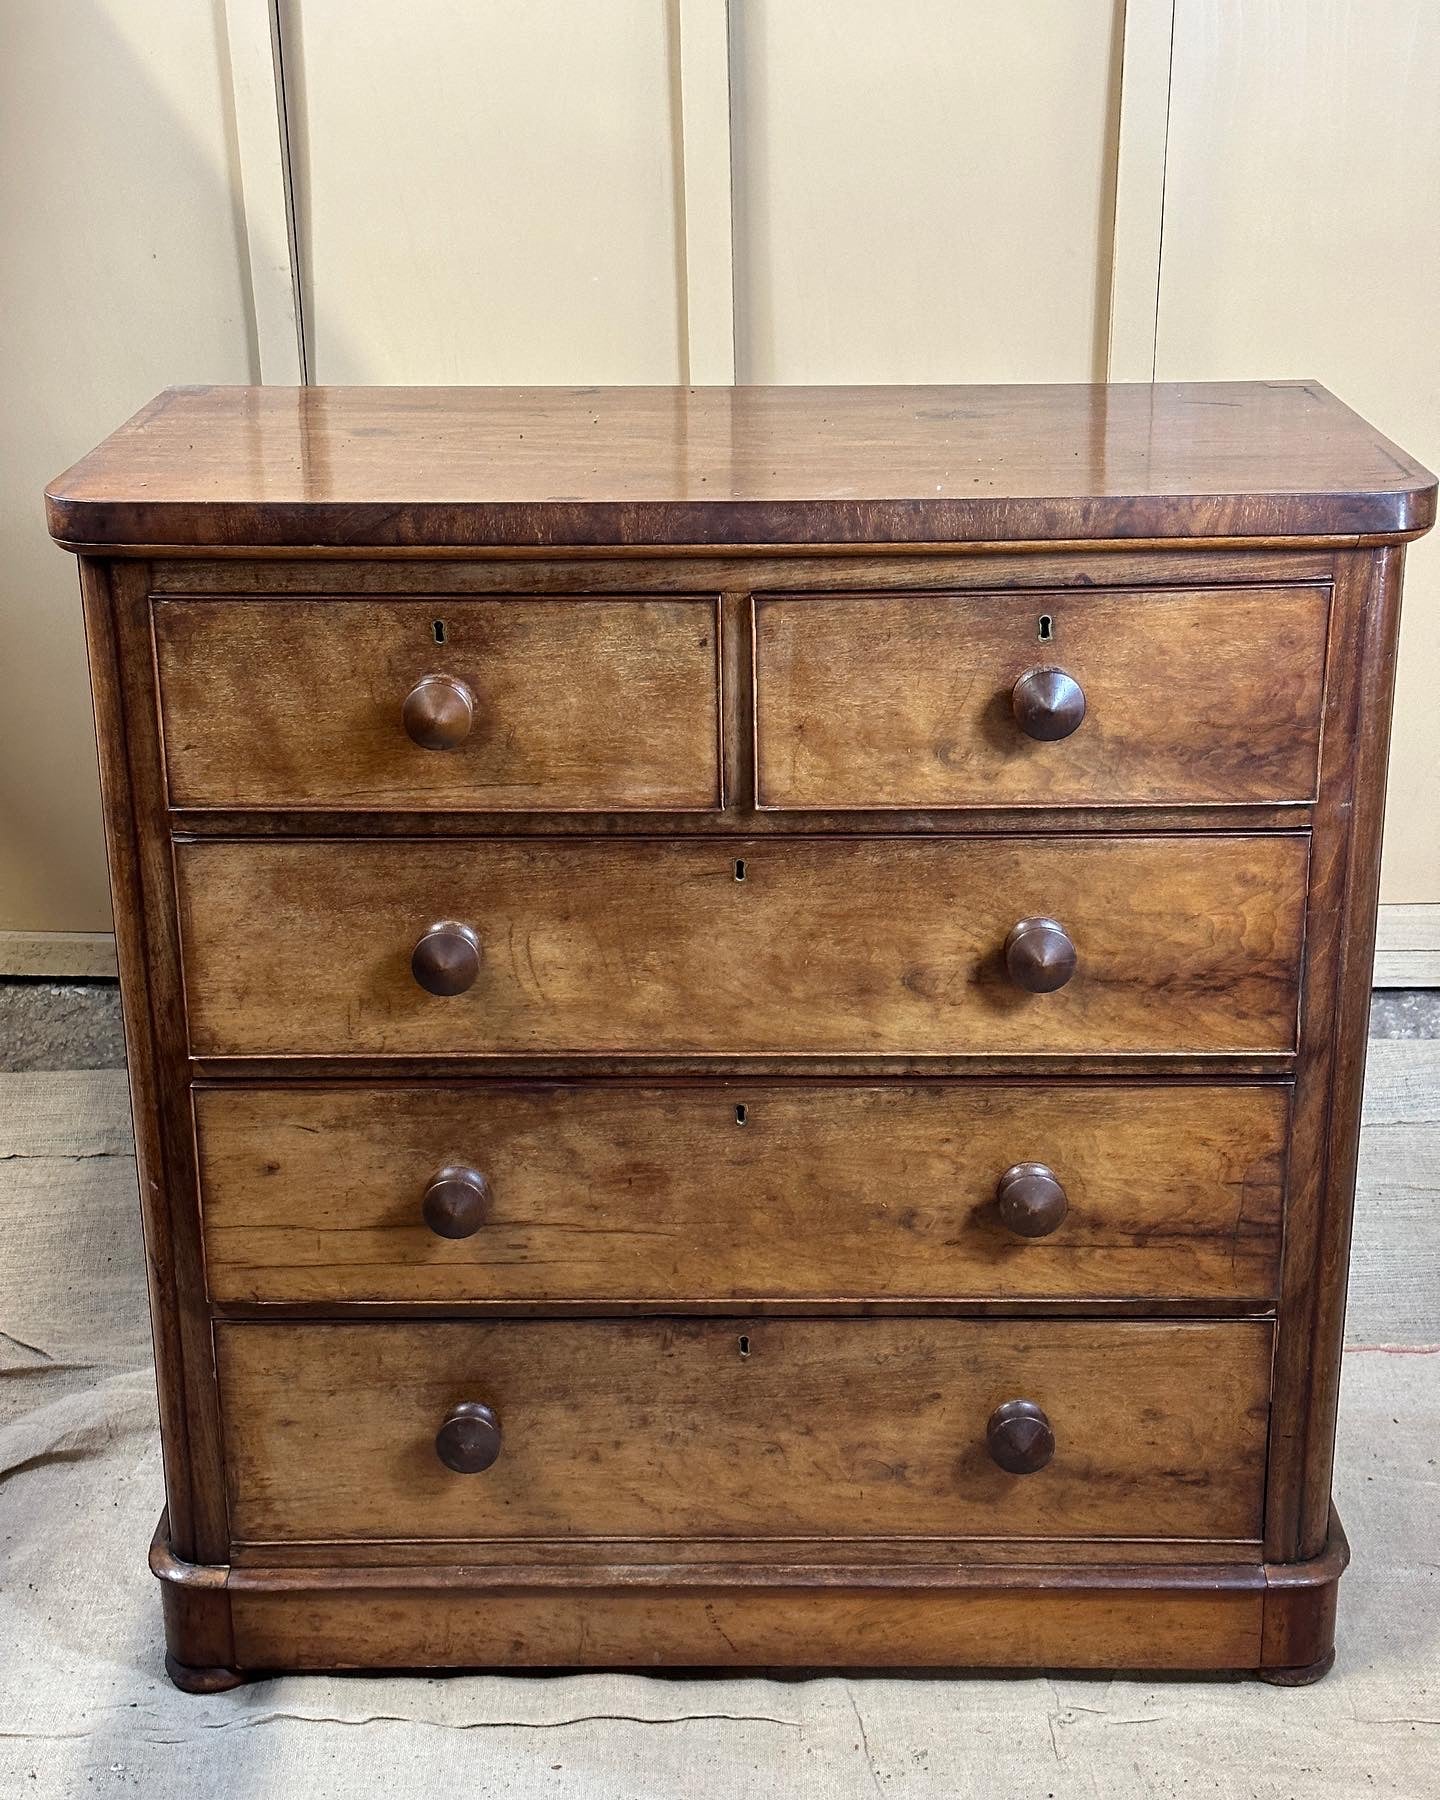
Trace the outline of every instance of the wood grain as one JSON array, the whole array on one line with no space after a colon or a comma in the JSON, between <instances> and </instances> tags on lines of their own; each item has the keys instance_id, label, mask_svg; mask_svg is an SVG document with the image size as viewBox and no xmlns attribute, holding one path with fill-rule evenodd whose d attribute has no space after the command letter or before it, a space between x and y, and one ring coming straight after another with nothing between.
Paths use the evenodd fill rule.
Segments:
<instances>
[{"instance_id":1,"label":"wood grain","mask_svg":"<svg viewBox=\"0 0 1440 1800\"><path fill-rule=\"evenodd\" d=\"M1117 540L1078 547L1025 549L967 541L939 550L909 546L863 555L824 546L775 553L704 544L653 554L612 550L431 557L331 553L319 557L273 552L261 558L173 553L149 566L149 585L154 596L227 596L257 599L372 596L388 599L414 595L637 594L873 592L1106 587L1286 584L1330 580L1335 550L1303 546L1221 547L1196 542L1177 549L1138 548Z\"/></svg>"},{"instance_id":2,"label":"wood grain","mask_svg":"<svg viewBox=\"0 0 1440 1800\"><path fill-rule=\"evenodd\" d=\"M218 1302L403 1300L428 1303L565 1299L651 1304L764 1298L1192 1297L1240 1302L1269 1299L1277 1279L1288 1096L1286 1087L925 1083L866 1085L758 1082L742 1084L433 1084L405 1087L203 1087L194 1093L209 1289ZM1063 1179L1069 1205L1062 1226L1043 1239L1020 1239L1000 1222L996 1184L1020 1160L1043 1160ZM451 1161L482 1170L488 1187L486 1219L471 1236L445 1240L426 1227L422 1209L427 1182Z\"/></svg>"},{"instance_id":3,"label":"wood grain","mask_svg":"<svg viewBox=\"0 0 1440 1800\"><path fill-rule=\"evenodd\" d=\"M691 1590L662 1594L632 1588L588 1593L536 1590L478 1594L463 1589L420 1594L326 1591L286 1594L237 1591L231 1599L238 1664L255 1671L375 1667L519 1667L882 1668L1051 1667L1138 1669L1250 1669L1260 1661L1262 1592L1192 1590L1166 1594L1055 1589L997 1593L914 1590Z\"/></svg>"},{"instance_id":4,"label":"wood grain","mask_svg":"<svg viewBox=\"0 0 1440 1800\"><path fill-rule=\"evenodd\" d=\"M146 568L142 565L103 566L83 559L80 567L87 648L92 676L106 842L113 902L150 1304L153 1326L165 1489L173 1540L181 1554L201 1561L221 1557L229 1540L220 1467L219 1420L209 1314L205 1291L193 1133L188 1093L181 956L173 897L173 860L164 809L158 710L150 669ZM223 1661L228 1623L201 1601L189 1608L210 1629L210 1658Z\"/></svg>"},{"instance_id":5,"label":"wood grain","mask_svg":"<svg viewBox=\"0 0 1440 1800\"><path fill-rule=\"evenodd\" d=\"M225 1412L231 1527L237 1541L396 1536L425 1538L709 1535L1250 1536L1261 1516L1271 1337L1268 1323L1174 1324L928 1320L780 1321L739 1317L732 1320L319 1325L219 1324L217 1362ZM985 1423L995 1406L1015 1396L1036 1400L1052 1420L1059 1446L1049 1468L1031 1477L1004 1475L985 1448ZM506 1448L485 1476L455 1477L435 1457L434 1434L450 1405L481 1399L500 1415Z\"/></svg>"},{"instance_id":6,"label":"wood grain","mask_svg":"<svg viewBox=\"0 0 1440 1800\"><path fill-rule=\"evenodd\" d=\"M1306 1027L1297 1068L1267 1501L1266 1551L1274 1561L1307 1560L1322 1549L1329 1527L1335 1408L1338 1392L1360 1102L1370 1005L1370 977L1396 637L1398 627L1402 552L1341 554L1336 562L1319 808L1316 812L1302 1006Z\"/></svg>"},{"instance_id":7,"label":"wood grain","mask_svg":"<svg viewBox=\"0 0 1440 1800\"><path fill-rule=\"evenodd\" d=\"M1418 532L1434 521L1435 479L1315 383L1281 382L1087 386L573 389L207 387L169 389L47 491L49 529L61 541L99 545L375 547L782 544L1270 537Z\"/></svg>"},{"instance_id":8,"label":"wood grain","mask_svg":"<svg viewBox=\"0 0 1440 1800\"><path fill-rule=\"evenodd\" d=\"M263 606L243 601L157 601L153 622L165 721L169 796L175 806L373 808L434 807L476 811L713 808L719 803L718 615L715 599L463 600L439 593L422 601L314 600ZM402 702L424 675L445 674L466 685L476 701L473 728L455 748L437 752L414 744L401 726Z\"/></svg>"},{"instance_id":9,"label":"wood grain","mask_svg":"<svg viewBox=\"0 0 1440 1800\"><path fill-rule=\"evenodd\" d=\"M335 843L185 842L176 851L192 1050L198 1055L343 1053L882 1054L1180 1052L1285 1052L1293 1048L1307 857L1303 835L1264 837L705 842L535 841ZM1032 913L1062 918L1079 948L1079 971L1060 992L1030 996L1011 983L1000 956L1009 927ZM408 969L414 941L437 918L472 923L486 954L478 980L465 994L439 1000L420 991Z\"/></svg>"},{"instance_id":10,"label":"wood grain","mask_svg":"<svg viewBox=\"0 0 1440 1800\"><path fill-rule=\"evenodd\" d=\"M1032 1540L927 1537L849 1538L727 1538L466 1540L462 1549L450 1540L323 1540L231 1546L229 1570L246 1580L302 1588L321 1571L338 1585L436 1587L463 1580L492 1589L550 1583L575 1588L622 1584L652 1587L779 1584L840 1585L859 1579L866 1585L1026 1585L1016 1569L1033 1569L1040 1553L1051 1579L1086 1586L1087 1572L1104 1571L1102 1580L1144 1586L1148 1577L1176 1581L1182 1568L1192 1581L1224 1586L1239 1570L1258 1571L1263 1559L1259 1539L1045 1538L1042 1553Z\"/></svg>"},{"instance_id":11,"label":"wood grain","mask_svg":"<svg viewBox=\"0 0 1440 1800\"><path fill-rule=\"evenodd\" d=\"M1274 803L1307 801L1315 795L1329 591L1299 587L1228 590L766 598L754 603L759 804L799 809L1021 805ZM1059 742L1036 742L1018 726L1010 692L1027 670L1062 667L1085 691L1085 721Z\"/></svg>"}]
</instances>

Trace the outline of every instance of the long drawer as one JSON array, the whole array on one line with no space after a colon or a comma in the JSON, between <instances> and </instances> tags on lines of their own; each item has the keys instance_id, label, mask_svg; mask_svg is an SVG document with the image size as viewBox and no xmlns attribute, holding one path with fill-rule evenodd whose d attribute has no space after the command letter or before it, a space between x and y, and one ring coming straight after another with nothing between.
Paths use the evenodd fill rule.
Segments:
<instances>
[{"instance_id":1,"label":"long drawer","mask_svg":"<svg viewBox=\"0 0 1440 1800\"><path fill-rule=\"evenodd\" d=\"M1192 1324L922 1320L756 1321L221 1325L216 1330L233 1538L245 1543L353 1539L893 1536L1255 1538L1260 1528L1272 1332L1265 1322Z\"/></svg>"},{"instance_id":2,"label":"long drawer","mask_svg":"<svg viewBox=\"0 0 1440 1800\"><path fill-rule=\"evenodd\" d=\"M156 603L154 618L170 802L183 807L586 811L708 809L719 805L719 617L715 598L462 600L441 595L421 600L175 600Z\"/></svg>"},{"instance_id":3,"label":"long drawer","mask_svg":"<svg viewBox=\"0 0 1440 1800\"><path fill-rule=\"evenodd\" d=\"M200 1055L504 1054L889 1055L1177 1053L1285 1053L1294 1049L1308 851L1305 834L739 841L545 840L179 843L176 860L191 1048ZM1031 992L1015 973L1016 928L1045 921L1039 935L1071 945L1073 974L1053 991Z\"/></svg>"},{"instance_id":4,"label":"long drawer","mask_svg":"<svg viewBox=\"0 0 1440 1800\"><path fill-rule=\"evenodd\" d=\"M758 788L762 806L798 809L1270 803L1313 799L1317 777L1329 588L1296 587L1208 590L768 597L754 603Z\"/></svg>"},{"instance_id":5,"label":"long drawer","mask_svg":"<svg viewBox=\"0 0 1440 1800\"><path fill-rule=\"evenodd\" d=\"M835 1082L434 1084L427 1086L202 1086L194 1094L209 1292L218 1302L452 1301L670 1304L738 1300L1162 1298L1253 1305L1276 1295L1289 1089L1281 1085L989 1084L942 1080L881 1086Z\"/></svg>"}]
</instances>

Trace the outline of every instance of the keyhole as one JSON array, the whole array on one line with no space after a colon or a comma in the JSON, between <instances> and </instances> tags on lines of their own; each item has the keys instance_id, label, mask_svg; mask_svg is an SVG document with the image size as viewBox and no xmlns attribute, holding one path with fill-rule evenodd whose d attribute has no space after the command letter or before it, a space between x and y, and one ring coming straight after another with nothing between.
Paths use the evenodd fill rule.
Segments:
<instances>
[{"instance_id":1,"label":"keyhole","mask_svg":"<svg viewBox=\"0 0 1440 1800\"><path fill-rule=\"evenodd\" d=\"M746 863L744 859L736 859L734 863L734 879L738 882L743 882L746 878Z\"/></svg>"},{"instance_id":2,"label":"keyhole","mask_svg":"<svg viewBox=\"0 0 1440 1800\"><path fill-rule=\"evenodd\" d=\"M735 1108L735 1120L738 1126L742 1126L746 1125L748 1116L747 1108L745 1104L737 1104Z\"/></svg>"},{"instance_id":3,"label":"keyhole","mask_svg":"<svg viewBox=\"0 0 1440 1800\"><path fill-rule=\"evenodd\" d=\"M433 622L432 628L434 640L436 644L445 644L447 640L447 628L444 620L438 619Z\"/></svg>"},{"instance_id":4,"label":"keyhole","mask_svg":"<svg viewBox=\"0 0 1440 1800\"><path fill-rule=\"evenodd\" d=\"M1038 625L1038 640L1042 642L1052 641L1054 636L1054 623L1052 615L1046 614L1039 616Z\"/></svg>"},{"instance_id":5,"label":"keyhole","mask_svg":"<svg viewBox=\"0 0 1440 1800\"><path fill-rule=\"evenodd\" d=\"M750 1336L742 1334L738 1340L738 1345L739 1355L743 1358L748 1358L750 1354Z\"/></svg>"}]
</instances>

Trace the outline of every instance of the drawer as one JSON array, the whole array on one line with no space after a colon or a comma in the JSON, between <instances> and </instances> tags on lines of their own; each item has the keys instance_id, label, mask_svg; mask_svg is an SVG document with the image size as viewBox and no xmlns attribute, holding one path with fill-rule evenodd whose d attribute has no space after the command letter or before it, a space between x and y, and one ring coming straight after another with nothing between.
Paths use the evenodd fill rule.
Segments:
<instances>
[{"instance_id":1,"label":"drawer","mask_svg":"<svg viewBox=\"0 0 1440 1800\"><path fill-rule=\"evenodd\" d=\"M713 809L719 804L718 607L713 598L461 600L438 596L421 600L181 600L156 602L153 612L170 801L180 807L591 811Z\"/></svg>"},{"instance_id":2,"label":"drawer","mask_svg":"<svg viewBox=\"0 0 1440 1800\"><path fill-rule=\"evenodd\" d=\"M831 1536L1254 1538L1260 1531L1271 1346L1270 1324L894 1320L740 1320L721 1321L509 1321L497 1324L222 1324L215 1330L233 1538L244 1543L350 1539L613 1538ZM452 1409L469 1407L472 1460L500 1452L484 1471L460 1474L440 1460L441 1443L454 1455L467 1436ZM1045 1421L1055 1444L1049 1464L1024 1475L999 1467L994 1455L1043 1457ZM1028 1401L992 1425L997 1408Z\"/></svg>"},{"instance_id":3,"label":"drawer","mask_svg":"<svg viewBox=\"0 0 1440 1800\"><path fill-rule=\"evenodd\" d=\"M758 794L766 808L826 809L1282 803L1312 800L1316 791L1329 588L1290 587L1217 590L767 598L754 603Z\"/></svg>"},{"instance_id":4,"label":"drawer","mask_svg":"<svg viewBox=\"0 0 1440 1800\"><path fill-rule=\"evenodd\" d=\"M1171 1298L1255 1304L1276 1294L1289 1088L1280 1085L998 1084L934 1081L882 1086L799 1082L669 1084L499 1083L415 1087L205 1087L194 1092L209 1292L218 1302L462 1301L666 1304L734 1300Z\"/></svg>"},{"instance_id":5,"label":"drawer","mask_svg":"<svg viewBox=\"0 0 1440 1800\"><path fill-rule=\"evenodd\" d=\"M338 842L183 841L176 849L191 1047L198 1055L1091 1054L1138 1052L1283 1053L1293 1050L1308 848L1305 835L655 842L634 839ZM1027 992L1012 974L1052 932L1011 935L1016 924L1044 917L1057 921L1075 947L1075 973L1057 992ZM464 989L439 996L418 984L417 965L428 981Z\"/></svg>"}]
</instances>

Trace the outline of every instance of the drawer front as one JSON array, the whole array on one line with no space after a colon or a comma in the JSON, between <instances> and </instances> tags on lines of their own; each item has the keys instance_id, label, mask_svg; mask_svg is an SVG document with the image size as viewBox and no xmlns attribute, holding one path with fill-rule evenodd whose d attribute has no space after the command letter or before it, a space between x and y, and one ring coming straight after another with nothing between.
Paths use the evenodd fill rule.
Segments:
<instances>
[{"instance_id":1,"label":"drawer front","mask_svg":"<svg viewBox=\"0 0 1440 1800\"><path fill-rule=\"evenodd\" d=\"M1289 1090L1278 1085L986 1085L942 1081L880 1087L836 1083L512 1084L379 1088L201 1088L194 1094L208 1281L218 1302L469 1301L644 1303L743 1299L1170 1298L1257 1303L1276 1293Z\"/></svg>"},{"instance_id":2,"label":"drawer front","mask_svg":"<svg viewBox=\"0 0 1440 1800\"><path fill-rule=\"evenodd\" d=\"M1260 1530L1271 1342L1268 1323L1129 1323L929 1320L625 1321L322 1325L220 1324L216 1333L233 1535L240 1542L348 1539L874 1536L1254 1538ZM1017 1400L1042 1409L1054 1439L1053 1460L1033 1473L1011 1474L997 1464L988 1436L996 1409ZM440 1460L436 1437L457 1405L487 1406L498 1421L499 1455L484 1472L459 1474Z\"/></svg>"},{"instance_id":3,"label":"drawer front","mask_svg":"<svg viewBox=\"0 0 1440 1800\"><path fill-rule=\"evenodd\" d=\"M828 809L1260 803L1309 801L1316 791L1329 589L1295 587L1206 591L898 596L822 596L759 600L755 606L758 791L766 808ZM1083 696L1083 721L1074 687L1056 688L1026 677L1045 669L1061 669Z\"/></svg>"},{"instance_id":4,"label":"drawer front","mask_svg":"<svg viewBox=\"0 0 1440 1800\"><path fill-rule=\"evenodd\" d=\"M624 840L340 843L191 841L176 848L191 1047L199 1054L891 1054L1284 1053L1294 1048L1308 841L1303 835L1250 836L686 842ZM1006 965L1005 944L1018 921L1056 919L1076 947L1075 974L1057 992L1026 992ZM438 996L417 984L416 959L464 982L465 991Z\"/></svg>"},{"instance_id":5,"label":"drawer front","mask_svg":"<svg viewBox=\"0 0 1440 1800\"><path fill-rule=\"evenodd\" d=\"M718 607L714 599L454 599L438 596L424 600L162 601L153 608L170 798L177 806L235 808L534 810L568 811L714 809L719 803Z\"/></svg>"}]
</instances>

